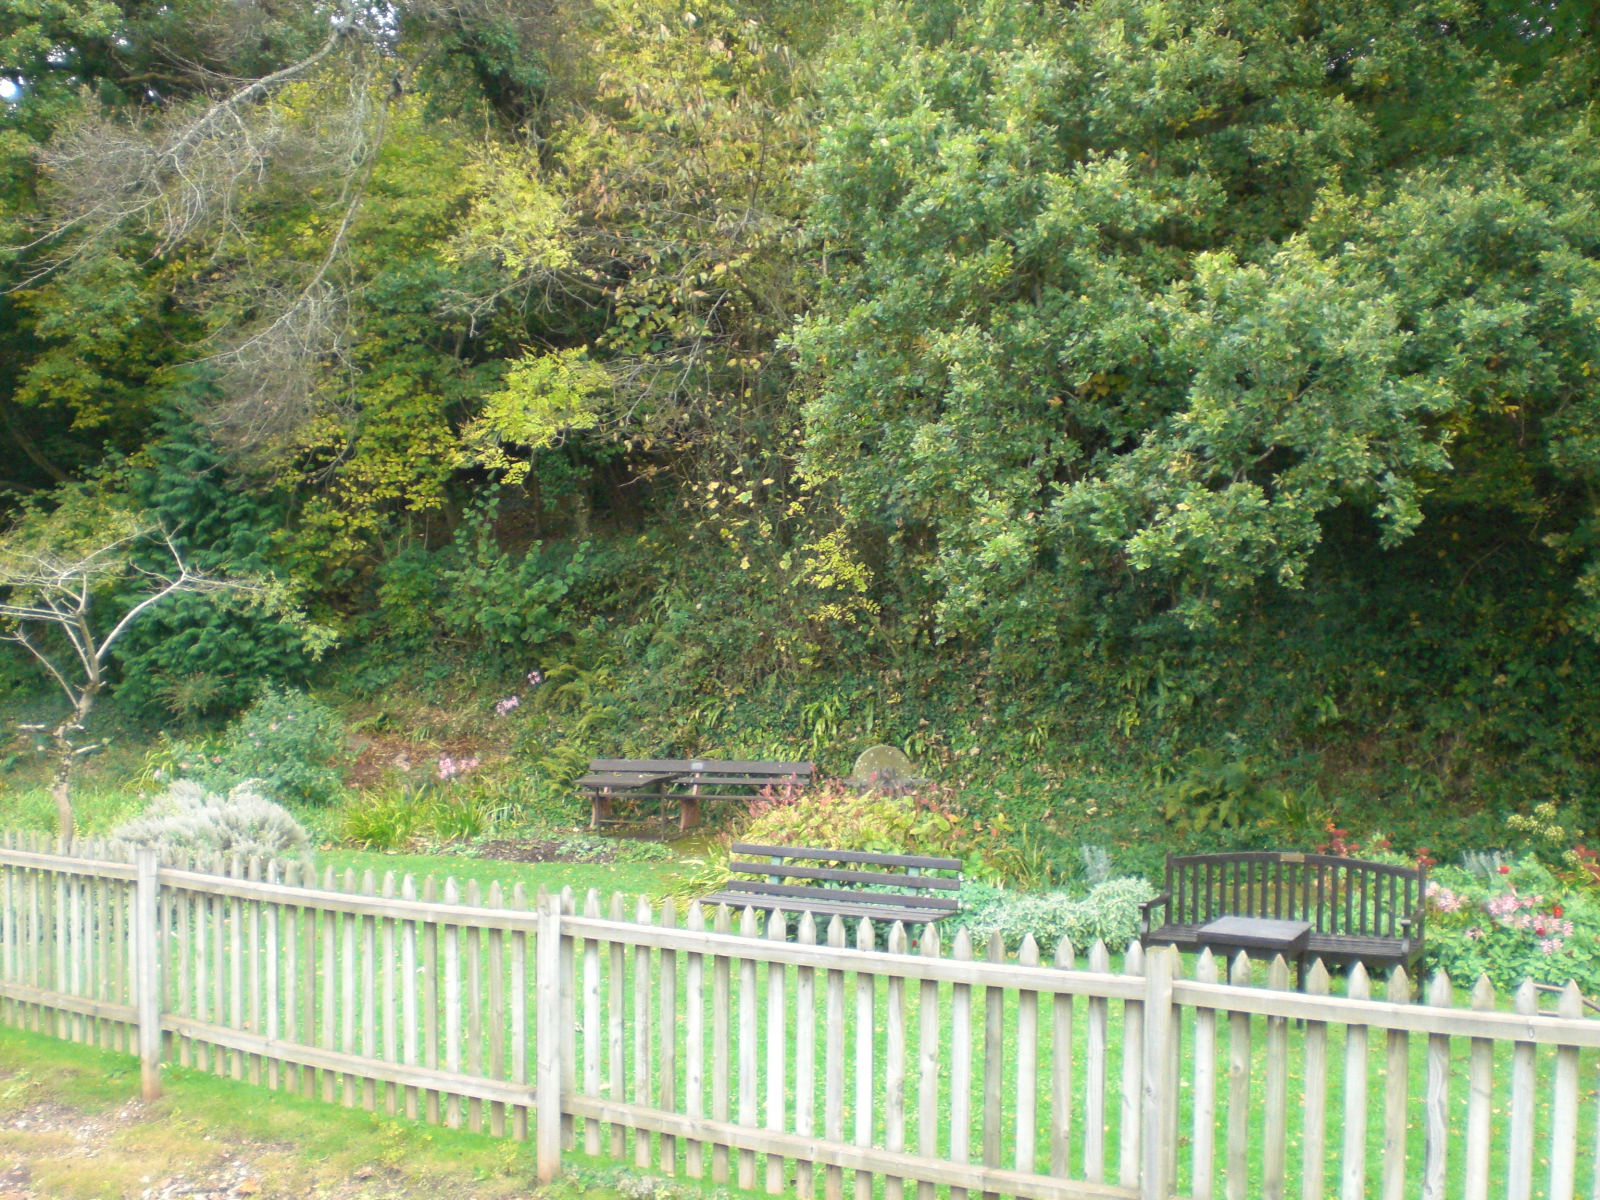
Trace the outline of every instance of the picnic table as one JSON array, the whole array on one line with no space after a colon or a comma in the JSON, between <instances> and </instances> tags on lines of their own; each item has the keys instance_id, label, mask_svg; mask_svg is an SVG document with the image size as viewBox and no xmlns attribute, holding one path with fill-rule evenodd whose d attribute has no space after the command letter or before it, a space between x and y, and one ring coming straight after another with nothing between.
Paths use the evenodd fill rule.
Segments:
<instances>
[{"instance_id":1,"label":"picnic table","mask_svg":"<svg viewBox=\"0 0 1600 1200\"><path fill-rule=\"evenodd\" d=\"M656 801L664 820L673 805L677 806L679 831L686 831L701 824L703 802L748 801L757 797L763 788L788 786L802 788L810 783L815 773L811 762L699 759L593 759L586 774L575 784L591 801L591 830L619 822L614 811L615 800Z\"/></svg>"}]
</instances>

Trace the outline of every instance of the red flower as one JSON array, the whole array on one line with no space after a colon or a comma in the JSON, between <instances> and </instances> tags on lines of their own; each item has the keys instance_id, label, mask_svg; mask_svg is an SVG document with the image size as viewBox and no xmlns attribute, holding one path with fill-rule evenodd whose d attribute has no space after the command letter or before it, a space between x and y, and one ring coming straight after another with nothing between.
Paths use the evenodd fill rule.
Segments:
<instances>
[{"instance_id":1,"label":"red flower","mask_svg":"<svg viewBox=\"0 0 1600 1200\"><path fill-rule=\"evenodd\" d=\"M1563 908L1559 903L1552 906L1551 912L1554 917L1559 918L1563 917Z\"/></svg>"},{"instance_id":2,"label":"red flower","mask_svg":"<svg viewBox=\"0 0 1600 1200\"><path fill-rule=\"evenodd\" d=\"M1503 875L1510 873L1511 868L1507 865L1502 865L1498 867L1498 872Z\"/></svg>"}]
</instances>

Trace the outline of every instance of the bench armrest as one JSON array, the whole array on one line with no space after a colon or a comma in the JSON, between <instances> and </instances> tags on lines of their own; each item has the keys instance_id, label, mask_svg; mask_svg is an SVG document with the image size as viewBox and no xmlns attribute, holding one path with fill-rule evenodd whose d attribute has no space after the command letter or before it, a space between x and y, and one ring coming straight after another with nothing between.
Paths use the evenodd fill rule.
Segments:
<instances>
[{"instance_id":1,"label":"bench armrest","mask_svg":"<svg viewBox=\"0 0 1600 1200\"><path fill-rule=\"evenodd\" d=\"M1150 916L1151 911L1158 906L1169 905L1171 900L1171 892L1163 892L1140 905L1140 931L1142 935L1150 932L1151 925Z\"/></svg>"}]
</instances>

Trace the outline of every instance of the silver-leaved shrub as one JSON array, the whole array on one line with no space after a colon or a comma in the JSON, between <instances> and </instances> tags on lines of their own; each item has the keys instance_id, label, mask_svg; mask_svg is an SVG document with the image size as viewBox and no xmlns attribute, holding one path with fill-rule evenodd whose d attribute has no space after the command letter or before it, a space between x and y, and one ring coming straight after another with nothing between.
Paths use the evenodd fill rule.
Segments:
<instances>
[{"instance_id":1,"label":"silver-leaved shrub","mask_svg":"<svg viewBox=\"0 0 1600 1200\"><path fill-rule=\"evenodd\" d=\"M1081 952L1101 940L1114 952L1123 949L1139 932L1140 905L1155 895L1150 883L1139 877L1118 877L1101 882L1082 895L1064 891L1020 893L971 885L963 888L962 897L966 909L959 918L976 944L981 945L998 931L1010 950L1019 947L1026 936L1032 935L1044 955L1051 955L1063 940Z\"/></svg>"},{"instance_id":2,"label":"silver-leaved shrub","mask_svg":"<svg viewBox=\"0 0 1600 1200\"><path fill-rule=\"evenodd\" d=\"M245 780L222 794L209 791L191 779L174 782L143 814L116 828L112 837L134 845L149 846L191 857L217 855L282 859L298 857L310 849L310 835L286 809L259 794L256 780Z\"/></svg>"}]
</instances>

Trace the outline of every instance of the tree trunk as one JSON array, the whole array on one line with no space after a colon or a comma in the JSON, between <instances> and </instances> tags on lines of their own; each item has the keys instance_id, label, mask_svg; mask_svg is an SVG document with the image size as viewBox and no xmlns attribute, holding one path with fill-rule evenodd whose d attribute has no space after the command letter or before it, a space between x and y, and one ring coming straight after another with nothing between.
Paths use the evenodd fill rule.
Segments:
<instances>
[{"instance_id":1,"label":"tree trunk","mask_svg":"<svg viewBox=\"0 0 1600 1200\"><path fill-rule=\"evenodd\" d=\"M75 826L70 794L70 775L75 756L74 749L61 733L57 737L57 764L48 790L55 804L58 822L58 836L63 850L70 849L74 836Z\"/></svg>"}]
</instances>

